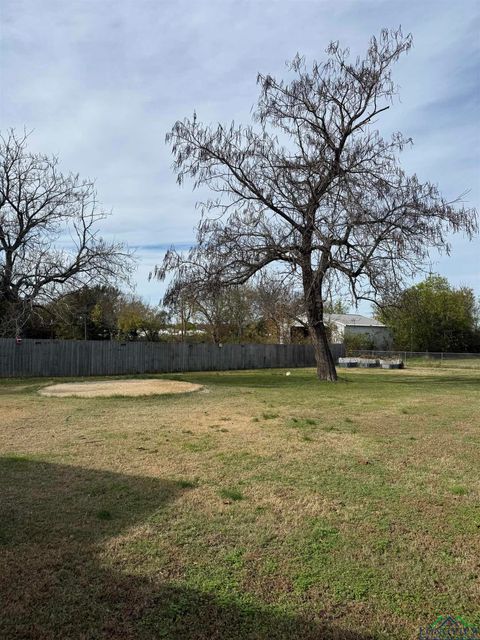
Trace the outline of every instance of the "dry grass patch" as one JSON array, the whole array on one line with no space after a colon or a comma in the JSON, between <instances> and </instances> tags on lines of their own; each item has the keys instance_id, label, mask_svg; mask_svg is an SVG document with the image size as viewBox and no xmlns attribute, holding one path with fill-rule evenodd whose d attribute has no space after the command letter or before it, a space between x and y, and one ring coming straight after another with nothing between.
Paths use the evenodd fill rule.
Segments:
<instances>
[{"instance_id":1,"label":"dry grass patch","mask_svg":"<svg viewBox=\"0 0 480 640\"><path fill-rule=\"evenodd\" d=\"M132 380L123 380L119 381L115 380L85 382L75 383L61 383L44 387L39 390L40 395L51 397L79 397L88 398L103 397L126 396L138 396L171 394L186 393L200 390L202 386L197 384L168 380L151 380L153 379L139 380L134 379Z\"/></svg>"}]
</instances>

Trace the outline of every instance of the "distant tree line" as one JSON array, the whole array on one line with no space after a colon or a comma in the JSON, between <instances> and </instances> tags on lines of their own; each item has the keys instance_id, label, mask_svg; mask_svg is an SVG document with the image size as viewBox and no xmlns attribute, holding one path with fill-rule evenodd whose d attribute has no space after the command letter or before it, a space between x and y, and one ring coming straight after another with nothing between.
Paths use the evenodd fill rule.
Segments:
<instances>
[{"instance_id":1,"label":"distant tree line","mask_svg":"<svg viewBox=\"0 0 480 640\"><path fill-rule=\"evenodd\" d=\"M23 337L71 339L107 340L188 341L205 341L217 344L231 342L289 342L291 327L303 311L299 295L274 276L270 276L250 284L227 289L219 292L215 295L205 295L203 291L180 298L170 308L147 304L140 297L125 293L116 287L99 285L75 290L36 308L23 327L22 333Z\"/></svg>"},{"instance_id":2,"label":"distant tree line","mask_svg":"<svg viewBox=\"0 0 480 640\"><path fill-rule=\"evenodd\" d=\"M105 340L117 339L124 340L133 340L141 338L147 340L157 340L159 332L167 323L167 314L164 310L145 304L139 297L124 293L114 286L97 285L83 288L70 292L35 309L24 326L22 332L22 337L41 338Z\"/></svg>"},{"instance_id":3,"label":"distant tree line","mask_svg":"<svg viewBox=\"0 0 480 640\"><path fill-rule=\"evenodd\" d=\"M275 274L268 274L248 284L222 290L215 295L205 295L204 289L177 299L176 304L169 307L147 304L138 296L123 292L116 287L100 285L78 289L36 308L23 327L22 336L34 338L178 342L245 343L282 343L308 341L307 333L300 328L305 320L302 295ZM465 287L454 288L443 276L431 275L426 280L407 289L393 299L383 301L374 315L392 330L395 349L410 351L480 352L480 308L472 289ZM345 345L351 349L371 349L368 336L356 335ZM348 313L348 306L338 299L327 304L328 313Z\"/></svg>"}]
</instances>

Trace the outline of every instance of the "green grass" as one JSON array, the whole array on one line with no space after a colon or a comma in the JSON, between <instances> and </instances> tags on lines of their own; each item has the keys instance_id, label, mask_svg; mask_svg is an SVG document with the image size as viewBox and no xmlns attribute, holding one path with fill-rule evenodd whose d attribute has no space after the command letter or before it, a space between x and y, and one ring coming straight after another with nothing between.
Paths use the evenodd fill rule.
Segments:
<instances>
[{"instance_id":1,"label":"green grass","mask_svg":"<svg viewBox=\"0 0 480 640\"><path fill-rule=\"evenodd\" d=\"M262 414L262 418L265 420L269 420L277 418L279 414L275 413L271 413L265 412Z\"/></svg>"},{"instance_id":2,"label":"green grass","mask_svg":"<svg viewBox=\"0 0 480 640\"><path fill-rule=\"evenodd\" d=\"M480 371L480 354L477 354L466 357L451 357L448 353L441 357L417 356L411 357L407 357L407 367L419 367L424 368L428 367L432 368L461 369L471 369Z\"/></svg>"},{"instance_id":3,"label":"green grass","mask_svg":"<svg viewBox=\"0 0 480 640\"><path fill-rule=\"evenodd\" d=\"M462 496L467 494L468 493L468 489L467 488L462 486L457 485L452 487L451 488L451 492L455 495L457 495Z\"/></svg>"},{"instance_id":4,"label":"green grass","mask_svg":"<svg viewBox=\"0 0 480 640\"><path fill-rule=\"evenodd\" d=\"M243 500L245 496L239 490L232 488L224 488L219 490L219 495L226 500L232 501L236 501Z\"/></svg>"},{"instance_id":5,"label":"green grass","mask_svg":"<svg viewBox=\"0 0 480 640\"><path fill-rule=\"evenodd\" d=\"M312 370L270 371L183 374L169 377L204 384L209 393L131 398L46 398L36 393L48 380L0 381L0 638L185 640L408 639L441 615L452 614L479 626L480 488L480 372L474 369L417 367L400 371L342 370L338 384L318 384Z\"/></svg>"}]
</instances>

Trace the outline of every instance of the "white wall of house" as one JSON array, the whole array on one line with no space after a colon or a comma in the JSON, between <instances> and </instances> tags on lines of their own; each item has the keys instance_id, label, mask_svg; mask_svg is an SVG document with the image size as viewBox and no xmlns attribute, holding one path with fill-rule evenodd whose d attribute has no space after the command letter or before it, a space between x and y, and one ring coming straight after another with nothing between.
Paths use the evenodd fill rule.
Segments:
<instances>
[{"instance_id":1,"label":"white wall of house","mask_svg":"<svg viewBox=\"0 0 480 640\"><path fill-rule=\"evenodd\" d=\"M349 336L358 335L367 336L373 343L375 349L380 350L387 350L391 348L392 344L392 336L390 331L387 327L379 326L343 325L344 324L334 322L331 327L332 333L332 341L335 342L343 343L346 335Z\"/></svg>"},{"instance_id":2,"label":"white wall of house","mask_svg":"<svg viewBox=\"0 0 480 640\"><path fill-rule=\"evenodd\" d=\"M377 326L348 326L343 327L342 336L342 342L346 334L347 335L364 335L369 337L372 341L375 349L380 350L389 350L392 345L392 336L390 331L387 327Z\"/></svg>"},{"instance_id":3,"label":"white wall of house","mask_svg":"<svg viewBox=\"0 0 480 640\"><path fill-rule=\"evenodd\" d=\"M389 329L375 319L357 314L326 314L325 319L325 324L328 325L331 331L331 343L344 343L345 336L361 335L366 336L371 340L376 350L388 350L392 348L393 338ZM304 328L304 325L297 323L294 327Z\"/></svg>"}]
</instances>

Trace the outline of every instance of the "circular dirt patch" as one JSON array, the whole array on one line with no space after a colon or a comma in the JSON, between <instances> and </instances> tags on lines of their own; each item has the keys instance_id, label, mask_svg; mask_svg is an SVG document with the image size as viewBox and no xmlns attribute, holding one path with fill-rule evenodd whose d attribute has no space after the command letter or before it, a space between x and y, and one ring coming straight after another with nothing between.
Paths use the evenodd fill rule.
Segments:
<instances>
[{"instance_id":1,"label":"circular dirt patch","mask_svg":"<svg viewBox=\"0 0 480 640\"><path fill-rule=\"evenodd\" d=\"M65 383L52 385L45 387L38 392L42 395L56 397L66 397L70 396L90 398L96 397L119 396L132 396L153 395L186 393L196 391L202 388L201 385L185 382L169 380L160 380L147 379L143 380L117 380Z\"/></svg>"}]
</instances>

